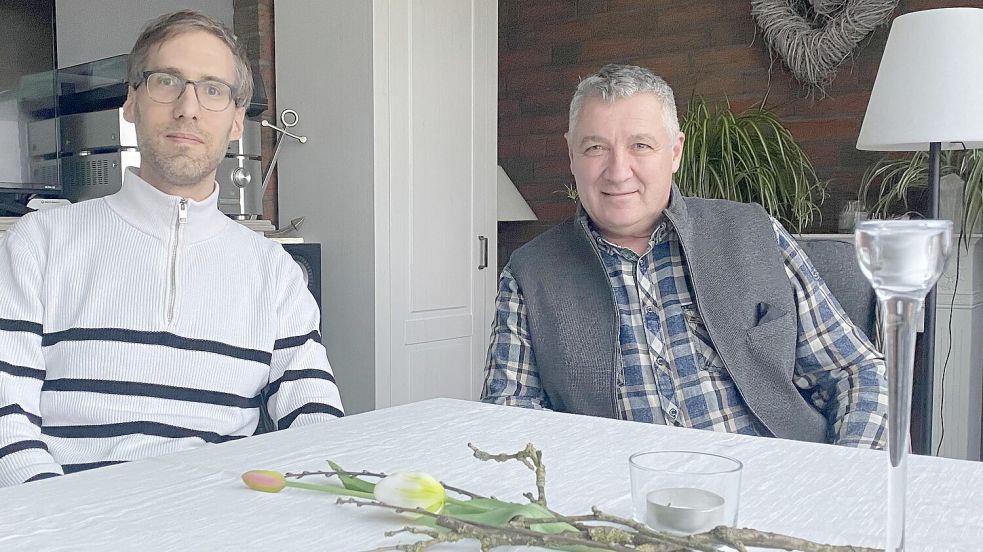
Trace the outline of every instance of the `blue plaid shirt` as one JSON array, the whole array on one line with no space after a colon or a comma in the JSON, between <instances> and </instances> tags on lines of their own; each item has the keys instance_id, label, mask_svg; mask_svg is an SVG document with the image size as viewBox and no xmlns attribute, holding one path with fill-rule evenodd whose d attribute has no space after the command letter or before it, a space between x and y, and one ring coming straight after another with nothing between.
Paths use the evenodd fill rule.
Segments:
<instances>
[{"instance_id":1,"label":"blue plaid shirt","mask_svg":"<svg viewBox=\"0 0 983 552\"><path fill-rule=\"evenodd\" d=\"M648 249L640 256L601 237L585 216L580 220L597 244L617 301L620 321L620 341L623 363L618 376L618 415L623 419L754 435L768 434L751 414L711 342L695 302L687 268L676 233L666 220L654 230ZM833 443L859 447L882 448L886 445L886 383L883 357L857 327L851 323L799 246L778 222L772 222L798 308L798 338L793 382L808 400L831 421ZM526 304L508 265L501 276L482 398L486 402L535 408L550 408L549 400L540 385L528 327Z\"/></svg>"}]
</instances>

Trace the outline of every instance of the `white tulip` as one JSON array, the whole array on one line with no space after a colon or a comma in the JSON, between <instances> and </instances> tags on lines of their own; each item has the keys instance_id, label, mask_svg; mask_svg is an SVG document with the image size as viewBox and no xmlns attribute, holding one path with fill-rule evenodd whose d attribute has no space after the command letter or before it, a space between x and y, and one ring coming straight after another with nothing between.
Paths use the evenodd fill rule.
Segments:
<instances>
[{"instance_id":1,"label":"white tulip","mask_svg":"<svg viewBox=\"0 0 983 552\"><path fill-rule=\"evenodd\" d=\"M423 472L397 472L382 479L375 485L374 492L376 500L389 505L404 508L421 508L433 513L438 513L443 507L447 499L447 495L445 490L438 480Z\"/></svg>"}]
</instances>

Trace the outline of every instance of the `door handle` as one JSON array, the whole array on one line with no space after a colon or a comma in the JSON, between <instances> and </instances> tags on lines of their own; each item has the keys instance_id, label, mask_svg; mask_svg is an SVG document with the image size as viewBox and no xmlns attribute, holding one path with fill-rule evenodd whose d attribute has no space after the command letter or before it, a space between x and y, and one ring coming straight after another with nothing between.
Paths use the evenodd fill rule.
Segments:
<instances>
[{"instance_id":1,"label":"door handle","mask_svg":"<svg viewBox=\"0 0 983 552\"><path fill-rule=\"evenodd\" d=\"M484 236L478 236L479 241L480 245L480 255L481 261L477 268L480 270L484 269L488 267L488 238Z\"/></svg>"}]
</instances>

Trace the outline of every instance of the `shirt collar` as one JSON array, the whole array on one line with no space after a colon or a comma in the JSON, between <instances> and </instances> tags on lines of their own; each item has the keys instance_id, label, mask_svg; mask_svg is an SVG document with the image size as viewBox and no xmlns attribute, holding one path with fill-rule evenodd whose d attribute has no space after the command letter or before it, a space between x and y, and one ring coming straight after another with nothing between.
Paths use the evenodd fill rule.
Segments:
<instances>
[{"instance_id":1,"label":"shirt collar","mask_svg":"<svg viewBox=\"0 0 983 552\"><path fill-rule=\"evenodd\" d=\"M109 206L130 225L147 234L164 239L170 236L178 224L179 208L182 198L164 193L154 187L138 176L132 168L127 168L124 172L123 182L120 191L105 198ZM190 243L201 241L211 238L223 230L232 221L217 209L219 191L217 183L214 190L207 198L199 202L187 198L187 219L183 226L183 239Z\"/></svg>"},{"instance_id":2,"label":"shirt collar","mask_svg":"<svg viewBox=\"0 0 983 552\"><path fill-rule=\"evenodd\" d=\"M595 224L586 211L579 207L577 216L578 220L590 238L598 244L603 251L632 259L641 257L630 249L613 243L601 235ZM642 256L650 251L656 245L677 239L677 235L673 224L667 217L663 217L651 234L647 250Z\"/></svg>"}]
</instances>

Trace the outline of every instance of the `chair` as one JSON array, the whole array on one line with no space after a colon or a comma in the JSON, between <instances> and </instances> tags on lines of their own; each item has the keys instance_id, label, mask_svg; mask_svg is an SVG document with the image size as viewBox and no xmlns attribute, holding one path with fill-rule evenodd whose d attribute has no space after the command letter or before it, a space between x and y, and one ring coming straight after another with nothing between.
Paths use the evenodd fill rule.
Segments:
<instances>
[{"instance_id":1,"label":"chair","mask_svg":"<svg viewBox=\"0 0 983 552\"><path fill-rule=\"evenodd\" d=\"M853 242L838 238L815 238L799 237L797 242L805 252L833 295L840 304L852 322L859 327L872 342L877 343L877 299L873 288L861 271L857 261Z\"/></svg>"},{"instance_id":2,"label":"chair","mask_svg":"<svg viewBox=\"0 0 983 552\"><path fill-rule=\"evenodd\" d=\"M267 402L269 393L269 386L265 386L261 392L260 397L261 395L260 417L257 428L254 434L255 435L271 432L276 430L275 424L270 415Z\"/></svg>"}]
</instances>

